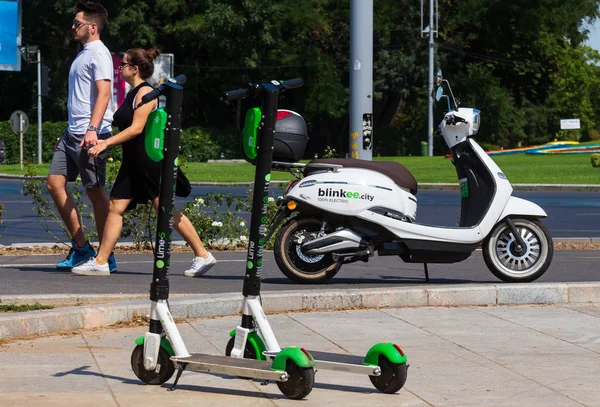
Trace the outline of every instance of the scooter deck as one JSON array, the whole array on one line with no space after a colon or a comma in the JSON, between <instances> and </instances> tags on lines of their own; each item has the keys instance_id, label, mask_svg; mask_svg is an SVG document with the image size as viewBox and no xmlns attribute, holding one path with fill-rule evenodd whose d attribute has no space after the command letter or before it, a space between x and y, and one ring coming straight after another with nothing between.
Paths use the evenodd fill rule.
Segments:
<instances>
[{"instance_id":1,"label":"scooter deck","mask_svg":"<svg viewBox=\"0 0 600 407\"><path fill-rule=\"evenodd\" d=\"M363 365L364 357L354 355L315 351L309 351L309 352L315 361L315 368L320 369L351 373L366 374L368 375L377 376L381 374L381 369L377 366ZM266 351L264 354L269 357L275 357L276 353Z\"/></svg>"},{"instance_id":2,"label":"scooter deck","mask_svg":"<svg viewBox=\"0 0 600 407\"><path fill-rule=\"evenodd\" d=\"M172 356L171 360L180 364L186 364L186 370L215 373L237 376L276 381L287 381L288 377L287 372L278 370L271 370L271 362L248 359L234 358L226 356L203 354L192 354L188 357L182 357Z\"/></svg>"}]
</instances>

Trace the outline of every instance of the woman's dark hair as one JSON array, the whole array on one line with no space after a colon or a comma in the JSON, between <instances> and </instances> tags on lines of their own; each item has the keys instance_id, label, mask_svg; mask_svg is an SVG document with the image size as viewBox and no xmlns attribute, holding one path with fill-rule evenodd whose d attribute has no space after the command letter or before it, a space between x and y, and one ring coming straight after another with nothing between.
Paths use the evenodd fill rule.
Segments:
<instances>
[{"instance_id":1,"label":"woman's dark hair","mask_svg":"<svg viewBox=\"0 0 600 407\"><path fill-rule=\"evenodd\" d=\"M108 13L106 9L100 4L95 2L89 1L79 0L76 6L77 12L83 12L85 19L96 24L98 28L98 33L102 32L103 29L107 22Z\"/></svg>"},{"instance_id":2,"label":"woman's dark hair","mask_svg":"<svg viewBox=\"0 0 600 407\"><path fill-rule=\"evenodd\" d=\"M145 80L153 75L154 71L154 61L160 53L159 49L153 48L146 50L140 48L134 48L136 49L131 49L125 52L129 57L129 63L138 67L141 78Z\"/></svg>"}]
</instances>

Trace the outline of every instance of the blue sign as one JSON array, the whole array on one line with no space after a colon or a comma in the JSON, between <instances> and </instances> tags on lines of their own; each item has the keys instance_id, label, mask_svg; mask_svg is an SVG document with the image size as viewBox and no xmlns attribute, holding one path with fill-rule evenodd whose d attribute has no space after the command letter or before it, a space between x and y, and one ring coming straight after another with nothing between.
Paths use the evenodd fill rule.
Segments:
<instances>
[{"instance_id":1,"label":"blue sign","mask_svg":"<svg viewBox=\"0 0 600 407\"><path fill-rule=\"evenodd\" d=\"M0 71L20 71L21 63L21 59L19 47L21 44L21 27L20 4L19 0L0 0Z\"/></svg>"}]
</instances>

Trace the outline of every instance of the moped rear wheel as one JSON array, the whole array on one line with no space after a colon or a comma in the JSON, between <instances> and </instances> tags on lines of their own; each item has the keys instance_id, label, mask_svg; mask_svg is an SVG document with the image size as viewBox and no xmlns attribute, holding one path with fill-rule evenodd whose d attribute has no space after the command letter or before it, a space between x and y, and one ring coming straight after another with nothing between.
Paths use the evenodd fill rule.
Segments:
<instances>
[{"instance_id":1,"label":"moped rear wheel","mask_svg":"<svg viewBox=\"0 0 600 407\"><path fill-rule=\"evenodd\" d=\"M546 272L553 258L553 243L551 235L543 224L537 220L533 220L522 218L516 218L511 220L525 244L520 250L516 241L507 223L503 221L496 225L488 237L482 244L482 249L484 260L490 271L497 277L506 282L530 282L536 280Z\"/></svg>"},{"instance_id":2,"label":"moped rear wheel","mask_svg":"<svg viewBox=\"0 0 600 407\"><path fill-rule=\"evenodd\" d=\"M320 230L322 221L310 218L303 218L296 216L283 225L279 231L275 240L274 253L276 262L280 270L291 280L298 283L322 283L327 281L333 277L338 272L341 267L341 263L334 260L331 254L315 255L308 255L302 252L301 245L298 241L299 237L305 237L305 241L310 241L312 235L316 235Z\"/></svg>"}]
</instances>

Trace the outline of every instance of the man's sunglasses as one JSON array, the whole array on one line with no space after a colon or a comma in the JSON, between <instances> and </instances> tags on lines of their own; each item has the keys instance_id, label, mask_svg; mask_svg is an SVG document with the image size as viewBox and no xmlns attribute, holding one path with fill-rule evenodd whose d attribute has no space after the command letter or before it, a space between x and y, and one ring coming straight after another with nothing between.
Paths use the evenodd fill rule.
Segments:
<instances>
[{"instance_id":1,"label":"man's sunglasses","mask_svg":"<svg viewBox=\"0 0 600 407\"><path fill-rule=\"evenodd\" d=\"M74 19L72 23L76 30L80 28L83 25L90 25L94 23L89 22L82 22Z\"/></svg>"}]
</instances>

